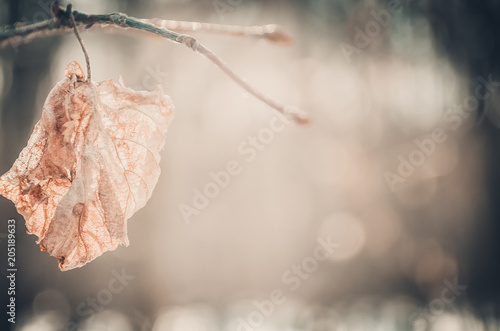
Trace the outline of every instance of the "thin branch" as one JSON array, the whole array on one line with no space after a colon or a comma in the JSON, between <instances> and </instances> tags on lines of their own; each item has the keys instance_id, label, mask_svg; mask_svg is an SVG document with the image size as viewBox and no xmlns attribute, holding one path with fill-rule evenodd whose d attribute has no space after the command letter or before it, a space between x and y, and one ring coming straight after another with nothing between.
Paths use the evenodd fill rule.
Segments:
<instances>
[{"instance_id":1,"label":"thin branch","mask_svg":"<svg viewBox=\"0 0 500 331\"><path fill-rule=\"evenodd\" d=\"M254 96L281 113L292 118L299 124L305 124L309 121L307 115L297 108L285 106L279 103L253 87L240 77L233 71L218 57L211 51L197 41L194 37L172 31L163 27L159 27L152 24L145 20L141 20L130 17L122 13L115 13L104 15L90 15L76 11L68 12L56 1L50 7L55 18L32 24L24 25L18 25L0 31L0 47L3 47L9 43L14 44L29 41L34 38L43 37L57 33L66 32L79 25L84 25L86 29L95 26L103 28L109 26L113 26L125 29L131 29L144 31L161 36L173 42L185 45L200 54L204 56L216 65L238 84L247 91ZM272 36L280 40L282 32L267 32L267 38L272 40ZM200 26L198 30L218 30L213 26L206 25ZM188 30L187 24L182 24L178 26L180 30ZM260 35L255 31L245 35ZM191 25L191 31L196 31L196 27ZM233 34L243 33L244 28L238 32L232 33ZM265 31L261 31L261 36L266 36ZM90 77L90 67L88 74Z\"/></svg>"},{"instance_id":2,"label":"thin branch","mask_svg":"<svg viewBox=\"0 0 500 331\"><path fill-rule=\"evenodd\" d=\"M287 106L283 105L255 88L229 68L227 64L210 50L198 42L193 37L186 35L180 35L178 39L181 43L192 49L196 52L206 57L230 77L234 81L245 89L245 90L271 107L277 110L287 116L292 116L297 123L302 124L307 124L309 120L306 114L295 107Z\"/></svg>"},{"instance_id":3,"label":"thin branch","mask_svg":"<svg viewBox=\"0 0 500 331\"><path fill-rule=\"evenodd\" d=\"M226 34L234 36L259 38L264 39L277 44L288 45L292 43L292 39L279 25L273 24L254 26L244 26L226 25L206 23L181 21L166 20L156 18L152 19L141 19L140 22L149 23L159 27L179 32L207 32L221 34Z\"/></svg>"},{"instance_id":4,"label":"thin branch","mask_svg":"<svg viewBox=\"0 0 500 331\"><path fill-rule=\"evenodd\" d=\"M72 8L72 4L69 4L66 11L70 14L71 20L73 24L73 26L74 32L80 44L85 57L87 68L87 81L91 82L91 70L90 59L82 39L79 34L76 23L74 17L74 16L71 10Z\"/></svg>"}]
</instances>

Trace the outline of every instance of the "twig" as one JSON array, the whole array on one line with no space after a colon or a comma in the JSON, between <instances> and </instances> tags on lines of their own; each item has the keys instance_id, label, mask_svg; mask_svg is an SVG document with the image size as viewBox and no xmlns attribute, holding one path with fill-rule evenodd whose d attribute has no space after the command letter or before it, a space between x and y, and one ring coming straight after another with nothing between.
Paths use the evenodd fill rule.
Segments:
<instances>
[{"instance_id":1,"label":"twig","mask_svg":"<svg viewBox=\"0 0 500 331\"><path fill-rule=\"evenodd\" d=\"M71 9L72 9L72 4L69 4L66 11L68 12L71 18L73 25L74 32L80 44L85 57L87 68L87 81L91 82L91 68L89 56L82 40L79 34L75 20Z\"/></svg>"},{"instance_id":2,"label":"twig","mask_svg":"<svg viewBox=\"0 0 500 331\"><path fill-rule=\"evenodd\" d=\"M214 54L214 53L198 42L193 37L186 35L179 36L179 41L195 51L196 52L206 57L217 66L238 84L244 88L248 92L271 107L288 116L292 116L297 123L302 124L308 124L308 116L295 107L286 106L281 104L252 86L242 78L232 71L225 62Z\"/></svg>"},{"instance_id":3,"label":"twig","mask_svg":"<svg viewBox=\"0 0 500 331\"><path fill-rule=\"evenodd\" d=\"M179 32L183 32L187 31L194 32L207 32L221 34L226 34L235 36L250 37L265 39L276 44L288 45L292 43L292 38L284 32L282 28L279 25L273 24L254 26L244 26L226 25L206 23L181 21L164 20L162 19L155 18L153 19L141 19L140 22L149 23L159 27Z\"/></svg>"},{"instance_id":4,"label":"twig","mask_svg":"<svg viewBox=\"0 0 500 331\"><path fill-rule=\"evenodd\" d=\"M141 20L130 17L122 13L115 13L104 15L91 15L75 11L67 11L55 0L50 7L55 18L32 24L24 25L19 25L9 28L0 31L0 47L3 47L9 43L16 43L27 42L34 38L48 36L57 33L70 31L80 25L84 25L86 29L95 26L103 28L109 26L113 26L125 29L130 29L146 31L163 37L171 41L185 45L200 54L207 58L216 65L238 84L251 94L284 115L292 117L298 124L305 124L309 121L307 115L297 108L285 106L279 103L253 87L240 77L233 71L218 57L211 51L197 41L194 37L184 34L180 34L165 28L156 26L145 20ZM282 33L261 31L261 36L264 38L281 40ZM211 26L206 25L197 30L207 30ZM89 79L90 77L90 62L87 62ZM180 25L179 30L187 29L186 25ZM255 31L246 35L260 35ZM192 25L192 31L196 31ZM87 61L88 55L85 56Z\"/></svg>"}]
</instances>

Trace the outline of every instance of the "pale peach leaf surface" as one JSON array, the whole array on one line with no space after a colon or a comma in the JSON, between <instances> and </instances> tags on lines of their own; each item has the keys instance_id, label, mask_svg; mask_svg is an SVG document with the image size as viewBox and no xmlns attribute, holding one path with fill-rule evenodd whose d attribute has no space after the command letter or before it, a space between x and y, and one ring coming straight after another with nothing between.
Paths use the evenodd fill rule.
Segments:
<instances>
[{"instance_id":1,"label":"pale peach leaf surface","mask_svg":"<svg viewBox=\"0 0 500 331\"><path fill-rule=\"evenodd\" d=\"M61 271L83 266L104 252L116 249L118 245L128 245L127 220L149 200L160 175L160 151L164 144L164 135L173 117L173 105L169 97L164 95L160 86L155 92L135 91L109 80L97 84L85 80L83 72L78 64L74 61L68 65L65 73L66 77L53 88L45 103L40 121L36 125L27 145L21 152L11 169L0 178L0 193L14 202L19 213L23 215L29 232L38 236L41 249L45 250L58 259Z\"/></svg>"}]
</instances>

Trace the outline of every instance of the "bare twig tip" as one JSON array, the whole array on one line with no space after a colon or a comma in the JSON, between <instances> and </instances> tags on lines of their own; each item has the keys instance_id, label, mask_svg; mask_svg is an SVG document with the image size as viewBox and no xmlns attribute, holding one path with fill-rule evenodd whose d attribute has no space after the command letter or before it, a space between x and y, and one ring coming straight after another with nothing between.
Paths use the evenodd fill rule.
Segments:
<instances>
[{"instance_id":1,"label":"bare twig tip","mask_svg":"<svg viewBox=\"0 0 500 331\"><path fill-rule=\"evenodd\" d=\"M265 28L264 37L271 42L276 44L285 45L289 45L293 43L293 40L291 36L287 34L283 28L281 26L273 24L269 24L271 25L266 25Z\"/></svg>"},{"instance_id":2,"label":"bare twig tip","mask_svg":"<svg viewBox=\"0 0 500 331\"><path fill-rule=\"evenodd\" d=\"M305 114L300 114L296 115L294 119L297 124L302 125L307 125L311 123L311 121L308 115L304 113Z\"/></svg>"},{"instance_id":3,"label":"bare twig tip","mask_svg":"<svg viewBox=\"0 0 500 331\"><path fill-rule=\"evenodd\" d=\"M283 114L288 117L293 119L297 124L302 125L306 125L310 123L310 119L307 113L298 108L294 106L287 106L283 108Z\"/></svg>"}]
</instances>

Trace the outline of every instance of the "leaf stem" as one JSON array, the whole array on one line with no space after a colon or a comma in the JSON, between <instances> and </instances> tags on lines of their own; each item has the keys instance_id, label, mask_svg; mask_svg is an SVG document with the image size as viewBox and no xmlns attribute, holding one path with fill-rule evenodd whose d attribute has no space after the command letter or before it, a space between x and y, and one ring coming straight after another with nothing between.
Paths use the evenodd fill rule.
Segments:
<instances>
[{"instance_id":1,"label":"leaf stem","mask_svg":"<svg viewBox=\"0 0 500 331\"><path fill-rule=\"evenodd\" d=\"M77 27L72 10L72 4L68 4L66 11L67 12L68 12L70 17L73 24L73 29L76 36L81 46L86 61L87 69L87 81L91 82L91 70L90 59L87 51L82 39L79 34Z\"/></svg>"}]
</instances>

